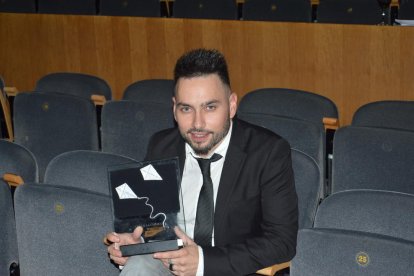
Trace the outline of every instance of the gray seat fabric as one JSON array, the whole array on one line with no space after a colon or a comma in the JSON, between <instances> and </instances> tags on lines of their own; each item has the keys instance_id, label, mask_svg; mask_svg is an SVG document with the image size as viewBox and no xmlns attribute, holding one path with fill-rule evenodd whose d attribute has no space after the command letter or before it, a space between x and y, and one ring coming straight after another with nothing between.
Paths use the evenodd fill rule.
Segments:
<instances>
[{"instance_id":1,"label":"gray seat fabric","mask_svg":"<svg viewBox=\"0 0 414 276\"><path fill-rule=\"evenodd\" d=\"M10 275L10 267L14 264L18 264L18 255L16 233L15 221L12 198L10 188L5 182L0 179L0 221L1 219L0 228L0 234L2 238L0 240L0 275Z\"/></svg>"},{"instance_id":2,"label":"gray seat fabric","mask_svg":"<svg viewBox=\"0 0 414 276\"><path fill-rule=\"evenodd\" d=\"M99 3L100 8L98 12L102 15L128 16L156 17L160 17L161 14L160 9L160 0L127 0L123 1L115 0L100 0Z\"/></svg>"},{"instance_id":3,"label":"gray seat fabric","mask_svg":"<svg viewBox=\"0 0 414 276\"><path fill-rule=\"evenodd\" d=\"M245 95L241 100L239 105L238 112L249 113L257 113L287 117L301 120L310 121L322 125L322 119L325 117L338 118L338 113L336 105L329 99L323 96L309 92L294 89L276 88L265 88L252 91Z\"/></svg>"},{"instance_id":4,"label":"gray seat fabric","mask_svg":"<svg viewBox=\"0 0 414 276\"><path fill-rule=\"evenodd\" d=\"M102 241L104 235L113 230L112 212L110 200L108 196L98 194L75 188L30 183L17 187L15 194L15 206L17 235L21 275L51 275L56 276L79 275L118 275L119 271L109 260L106 247Z\"/></svg>"},{"instance_id":5,"label":"gray seat fabric","mask_svg":"<svg viewBox=\"0 0 414 276\"><path fill-rule=\"evenodd\" d=\"M311 2L308 0L244 0L242 16L244 20L276 21L306 22L311 22L312 12Z\"/></svg>"},{"instance_id":6,"label":"gray seat fabric","mask_svg":"<svg viewBox=\"0 0 414 276\"><path fill-rule=\"evenodd\" d=\"M412 211L414 210L414 195L396 192L373 190L350 190L333 194L322 201L319 207L315 218L314 227L321 228L331 228L347 230L352 230L373 233L390 236L407 240L414 241L414 215Z\"/></svg>"},{"instance_id":7,"label":"gray seat fabric","mask_svg":"<svg viewBox=\"0 0 414 276\"><path fill-rule=\"evenodd\" d=\"M377 1L378 0L320 0L317 11L317 22L322 23L329 23L352 24L370 24L374 25L378 24L382 22L382 11ZM389 11L386 12L389 14Z\"/></svg>"},{"instance_id":8,"label":"gray seat fabric","mask_svg":"<svg viewBox=\"0 0 414 276\"><path fill-rule=\"evenodd\" d=\"M67 72L60 72L48 74L39 79L36 84L35 91L46 92L55 92L83 97L89 99L90 99L93 94L105 96L106 100L112 100L112 94L111 89L106 81L98 77L91 75L81 73Z\"/></svg>"},{"instance_id":9,"label":"gray seat fabric","mask_svg":"<svg viewBox=\"0 0 414 276\"><path fill-rule=\"evenodd\" d=\"M315 275L321 276L364 275L411 275L414 270L414 242L369 233L332 229L301 229L298 234L297 253L290 266L290 276Z\"/></svg>"},{"instance_id":10,"label":"gray seat fabric","mask_svg":"<svg viewBox=\"0 0 414 276\"><path fill-rule=\"evenodd\" d=\"M414 131L414 101L378 101L376 102L372 102L362 106L354 113L352 120L352 126L362 126L386 128L392 128L404 130Z\"/></svg>"},{"instance_id":11,"label":"gray seat fabric","mask_svg":"<svg viewBox=\"0 0 414 276\"><path fill-rule=\"evenodd\" d=\"M295 180L295 185L298 196L299 216L299 229L312 227L317 208L319 203L320 195L321 176L319 172L319 168L314 159L302 152L292 149L292 162Z\"/></svg>"},{"instance_id":12,"label":"gray seat fabric","mask_svg":"<svg viewBox=\"0 0 414 276\"><path fill-rule=\"evenodd\" d=\"M236 19L238 18L236 1L232 0L196 0L198 1L190 0L175 0L173 6L173 17L180 18L210 19Z\"/></svg>"},{"instance_id":13,"label":"gray seat fabric","mask_svg":"<svg viewBox=\"0 0 414 276\"><path fill-rule=\"evenodd\" d=\"M332 170L332 192L335 192L352 189L374 189L395 191L414 194L414 184L413 186L414 172L413 168L414 160L414 132L387 129L363 127L355 127L349 126L341 128L336 132L334 140Z\"/></svg>"},{"instance_id":14,"label":"gray seat fabric","mask_svg":"<svg viewBox=\"0 0 414 276\"><path fill-rule=\"evenodd\" d=\"M121 164L134 162L134 160L123 156L95 151L85 151L82 150L63 153L54 158L47 167L45 174L44 182L49 183L56 183L56 185L60 185L78 188L102 194L109 195L108 176L108 167Z\"/></svg>"},{"instance_id":15,"label":"gray seat fabric","mask_svg":"<svg viewBox=\"0 0 414 276\"><path fill-rule=\"evenodd\" d=\"M98 150L98 133L96 119L95 107L91 100L69 95L53 93L42 93L19 93L16 97L14 103L14 112L15 142L25 147L33 153L38 163L39 171L39 180L42 181L45 169L50 160L61 153L74 150Z\"/></svg>"},{"instance_id":16,"label":"gray seat fabric","mask_svg":"<svg viewBox=\"0 0 414 276\"><path fill-rule=\"evenodd\" d=\"M96 0L58 0L60 1L52 0L38 0L38 13L65 14L77 14L92 15L96 14Z\"/></svg>"},{"instance_id":17,"label":"gray seat fabric","mask_svg":"<svg viewBox=\"0 0 414 276\"><path fill-rule=\"evenodd\" d=\"M140 161L145 158L148 143L151 136L156 132L163 129L174 127L173 109L162 104L148 103L141 103L129 101L110 101L105 104L102 111L102 125L101 129L102 147L102 151L126 156Z\"/></svg>"},{"instance_id":18,"label":"gray seat fabric","mask_svg":"<svg viewBox=\"0 0 414 276\"><path fill-rule=\"evenodd\" d=\"M325 163L325 135L323 126L312 123L307 121L278 116L256 113L246 113L239 111L237 116L241 119L268 129L276 133L286 139L289 143L292 149L295 149L303 152L314 158L321 169L321 173L324 173Z\"/></svg>"},{"instance_id":19,"label":"gray seat fabric","mask_svg":"<svg viewBox=\"0 0 414 276\"><path fill-rule=\"evenodd\" d=\"M36 1L34 0L3 0L1 1L0 2L0 12L25 13L36 13Z\"/></svg>"},{"instance_id":20,"label":"gray seat fabric","mask_svg":"<svg viewBox=\"0 0 414 276\"><path fill-rule=\"evenodd\" d=\"M19 176L26 182L38 182L39 179L37 162L33 154L29 150L22 146L12 142L5 140L0 140L0 179L6 173L11 173Z\"/></svg>"},{"instance_id":21,"label":"gray seat fabric","mask_svg":"<svg viewBox=\"0 0 414 276\"><path fill-rule=\"evenodd\" d=\"M135 82L129 85L125 90L123 96L123 100L127 100L132 101L139 102L143 103L144 102L163 104L172 108L173 103L172 99L174 92L174 81L169 79L148 79Z\"/></svg>"}]
</instances>

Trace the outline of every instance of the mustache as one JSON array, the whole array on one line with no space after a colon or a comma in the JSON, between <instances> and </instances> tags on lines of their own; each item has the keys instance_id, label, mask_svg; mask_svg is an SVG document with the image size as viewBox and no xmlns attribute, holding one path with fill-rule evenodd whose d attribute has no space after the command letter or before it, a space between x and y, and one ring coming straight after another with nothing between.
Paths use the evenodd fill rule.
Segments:
<instances>
[{"instance_id":1,"label":"mustache","mask_svg":"<svg viewBox=\"0 0 414 276\"><path fill-rule=\"evenodd\" d=\"M187 133L207 133L205 132L210 133L214 133L211 131L206 129L198 128L192 128L188 130Z\"/></svg>"}]
</instances>

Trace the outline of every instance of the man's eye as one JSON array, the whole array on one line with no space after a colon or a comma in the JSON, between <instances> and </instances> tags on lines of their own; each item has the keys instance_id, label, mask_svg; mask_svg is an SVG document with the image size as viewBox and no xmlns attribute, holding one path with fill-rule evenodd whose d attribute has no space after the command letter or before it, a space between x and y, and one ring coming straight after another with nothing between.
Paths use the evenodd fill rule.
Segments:
<instances>
[{"instance_id":1,"label":"man's eye","mask_svg":"<svg viewBox=\"0 0 414 276\"><path fill-rule=\"evenodd\" d=\"M206 106L206 110L211 111L216 109L216 106L214 105L208 105L210 106Z\"/></svg>"},{"instance_id":2,"label":"man's eye","mask_svg":"<svg viewBox=\"0 0 414 276\"><path fill-rule=\"evenodd\" d=\"M183 112L189 112L190 110L190 108L188 107L182 107L181 110Z\"/></svg>"}]
</instances>

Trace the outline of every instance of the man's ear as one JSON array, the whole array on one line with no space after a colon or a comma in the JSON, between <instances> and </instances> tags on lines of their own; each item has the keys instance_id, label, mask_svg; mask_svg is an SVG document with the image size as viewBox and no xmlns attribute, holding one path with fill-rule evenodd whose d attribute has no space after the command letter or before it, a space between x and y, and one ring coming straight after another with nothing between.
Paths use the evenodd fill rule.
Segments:
<instances>
[{"instance_id":1,"label":"man's ear","mask_svg":"<svg viewBox=\"0 0 414 276\"><path fill-rule=\"evenodd\" d=\"M229 110L230 118L233 118L235 115L237 111L237 94L233 92L232 92L229 98Z\"/></svg>"},{"instance_id":2,"label":"man's ear","mask_svg":"<svg viewBox=\"0 0 414 276\"><path fill-rule=\"evenodd\" d=\"M176 100L174 96L172 97L173 107L173 112L174 118L176 121Z\"/></svg>"}]
</instances>

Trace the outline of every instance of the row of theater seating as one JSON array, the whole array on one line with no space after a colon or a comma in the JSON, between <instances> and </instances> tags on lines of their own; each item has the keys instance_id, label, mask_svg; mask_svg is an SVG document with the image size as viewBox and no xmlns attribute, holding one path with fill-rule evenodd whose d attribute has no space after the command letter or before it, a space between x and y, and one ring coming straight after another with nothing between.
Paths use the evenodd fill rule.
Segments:
<instances>
[{"instance_id":1,"label":"row of theater seating","mask_svg":"<svg viewBox=\"0 0 414 276\"><path fill-rule=\"evenodd\" d=\"M129 16L160 17L160 16L182 18L227 19L234 19L272 21L310 22L367 24L394 23L394 18L409 19L414 19L414 0L400 0L399 8L395 5L391 12L390 6L385 8L384 15L378 0L320 0L318 4L312 6L311 0L247 0L243 1L229 0L178 0L170 1L150 0L133 1L101 0L80 0L76 1L70 0L60 1L50 0L2 0L0 4L0 12L19 12L67 14L77 14Z\"/></svg>"},{"instance_id":2,"label":"row of theater seating","mask_svg":"<svg viewBox=\"0 0 414 276\"><path fill-rule=\"evenodd\" d=\"M383 193L396 195L384 196L400 198L400 192L413 194L411 165L414 161L413 102L383 102L369 104L356 113L351 126L341 128L336 132L333 145L332 186L325 188L325 133L322 122L322 117L338 117L335 105L328 99L308 92L278 89L264 89L247 94L240 103L238 116L271 129L288 139L292 147L292 157L299 200L300 216L300 226L298 254L292 263L292 275L309 275L309 269L313 269L311 275L332 275L331 271L322 269L335 269L321 261L329 259L334 265L342 256L327 250L329 246L323 240L343 242L335 245L350 249L342 252L353 258L336 266L340 271L349 265L349 269L381 269L387 268L362 262L369 259L387 257L391 260L394 256L390 250L377 250L383 245L390 245L394 251L402 242L406 246L400 250L410 252L412 237L397 235L392 231L402 232L412 221L408 217L413 206L408 203L401 204L402 209L391 210L383 202L396 202L380 199ZM104 233L111 229L111 216L108 200L104 199L108 192L106 170L109 165L134 161L124 155L140 160L144 157L128 147L145 148L146 142L136 142L156 130L144 127L145 123L152 127L164 119L153 120L157 116L154 110L167 116L172 124L171 105L172 82L163 80L169 89L159 90L150 84L151 91L157 91L158 95L149 102L143 98L145 92L125 93L125 97L140 96L135 100L111 101L105 104L102 111L102 150L104 149L106 133L117 141L107 153L100 151L72 151L68 149L57 157L49 156L52 161L43 163L47 168L40 184L31 183L18 188L16 195L16 214L20 264L25 275L40 274L61 275L44 264L51 259L50 252L56 252L58 245L67 248L59 252L58 261L68 259L67 252L73 252L75 247L81 252L89 252L85 246L105 255L104 247L95 233ZM62 114L85 114L87 111L70 111L67 107L70 99L78 97L43 92L19 93L15 100L15 107L22 101L31 104L33 110L40 110L43 115L26 115L31 127L39 131L44 125L30 119L34 117L38 119L46 114L51 115L57 122L61 120L55 112L60 110ZM26 182L39 182L37 169L38 157L22 146L6 141L0 141L2 173L14 173L22 175ZM347 189L384 189L391 192L364 192L369 196L359 195L363 200L345 200L346 207L337 208L338 217L345 219L336 226L320 224L317 219L322 207ZM117 272L103 259L86 253L69 264L55 265L62 270L74 272L68 274L88 274L86 263L98 262L95 267L102 268L109 275ZM66 130L61 138L52 131L64 123L55 123L44 132L53 138L40 146L45 151L54 147L53 142L71 140L71 132L84 132L76 129ZM22 168L26 161L18 161L18 156L24 156L34 164L31 176L23 175ZM105 127L105 113L111 109L122 118L112 117L113 125ZM409 253L399 259L401 271L409 271L406 260L413 257ZM82 242L74 244L59 241L69 239L73 232L82 237ZM88 120L83 115L67 120L69 126ZM90 211L89 215L79 215L79 209L70 204L77 204ZM309 260L317 246L321 247L318 260ZM80 102L88 102L89 114L95 114L95 110L88 97ZM359 252L353 251L361 238L366 242ZM73 227L90 223L91 232ZM22 144L33 139L27 129ZM46 230L48 225L57 225L56 234ZM33 242L32 231L44 231L36 234L39 243ZM32 253L41 243L44 248L41 253ZM373 216L371 209L379 211L382 217ZM120 157L117 147L127 147ZM12 147L21 149L20 153L11 153ZM48 238L59 242L49 244L43 238ZM96 116L92 115L91 125L96 124ZM338 228L343 230L324 230L318 228ZM51 98L60 98L63 102L54 102ZM401 218L409 224L404 224L396 218ZM357 204L372 203L371 207ZM383 225L385 214L390 216ZM15 117L22 112L15 109ZM368 217L374 217L374 222L368 221ZM61 215L63 209L69 217ZM330 189L330 196L323 199ZM381 210L375 203L386 208ZM322 199L322 204L318 209L318 203ZM373 193L373 199L366 200ZM102 213L92 206L98 206ZM413 198L405 194L403 198ZM28 230L24 225L32 225ZM322 241L312 245L317 239ZM349 230L358 231L356 235ZM389 236L395 236L389 242ZM340 211L349 213L341 215ZM315 131L304 131L308 128Z\"/></svg>"},{"instance_id":3,"label":"row of theater seating","mask_svg":"<svg viewBox=\"0 0 414 276\"><path fill-rule=\"evenodd\" d=\"M135 161L124 156L94 151L72 151L57 156L48 165L43 183L29 182L17 187L14 196L14 211L10 190L5 182L0 179L0 217L3 222L0 226L0 233L4 236L0 258L0 272L5 276L9 269L16 271L18 263L22 275L91 275L95 272L105 275L117 275L118 271L108 260L102 236L113 229L113 222L107 175L107 170L109 166L133 162ZM407 275L412 269L414 249L414 238L411 230L414 225L414 195L400 192L357 188L333 193L318 206L319 199L315 196L318 192L319 173L315 162L305 154L292 148L292 159L294 168L296 187L298 191L300 216L297 255L290 264L290 275L367 275L392 275Z\"/></svg>"}]
</instances>

